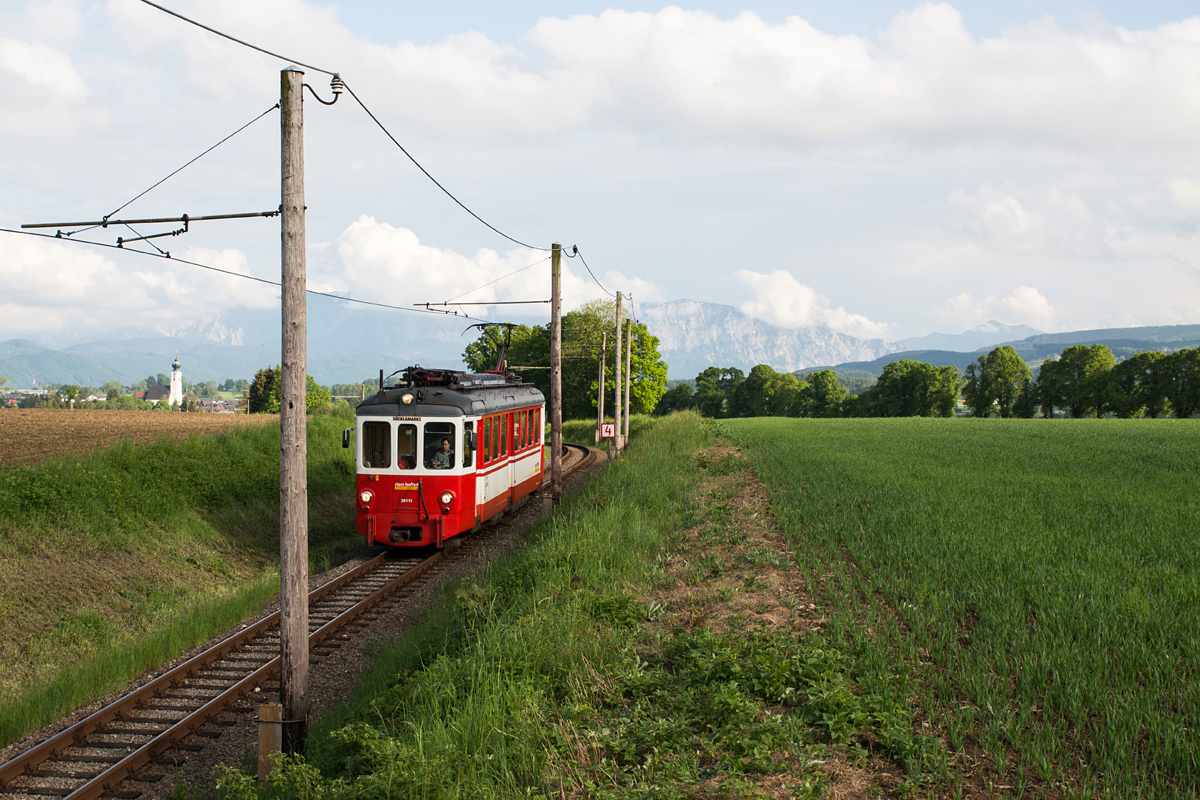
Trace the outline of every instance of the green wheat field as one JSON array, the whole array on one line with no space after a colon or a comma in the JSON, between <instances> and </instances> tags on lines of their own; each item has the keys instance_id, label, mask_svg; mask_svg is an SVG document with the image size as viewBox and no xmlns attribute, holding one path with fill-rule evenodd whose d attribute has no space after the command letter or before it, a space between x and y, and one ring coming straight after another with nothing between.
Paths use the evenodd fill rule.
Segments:
<instances>
[{"instance_id":1,"label":"green wheat field","mask_svg":"<svg viewBox=\"0 0 1200 800\"><path fill-rule=\"evenodd\" d=\"M1200 473L1200 421L855 419L851 420L752 419L722 423L719 430L741 446L766 485L779 526L789 537L811 584L830 606L833 629L882 670L898 658L908 663L928 718L963 764L979 764L989 783L1021 793L1026 786L1057 786L1068 796L1169 797L1190 795L1200 784Z\"/></svg>"}]
</instances>

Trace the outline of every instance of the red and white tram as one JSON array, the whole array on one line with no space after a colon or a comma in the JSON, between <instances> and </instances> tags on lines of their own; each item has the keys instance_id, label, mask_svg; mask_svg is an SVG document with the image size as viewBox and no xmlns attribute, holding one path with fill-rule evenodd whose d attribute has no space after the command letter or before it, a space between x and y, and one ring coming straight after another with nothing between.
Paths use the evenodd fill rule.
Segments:
<instances>
[{"instance_id":1,"label":"red and white tram","mask_svg":"<svg viewBox=\"0 0 1200 800\"><path fill-rule=\"evenodd\" d=\"M402 384L386 388L361 402L356 410L357 529L371 545L414 546L442 546L449 538L473 529L520 503L540 487L544 468L543 438L545 399L540 390L499 373L471 373L411 367L404 371Z\"/></svg>"}]
</instances>

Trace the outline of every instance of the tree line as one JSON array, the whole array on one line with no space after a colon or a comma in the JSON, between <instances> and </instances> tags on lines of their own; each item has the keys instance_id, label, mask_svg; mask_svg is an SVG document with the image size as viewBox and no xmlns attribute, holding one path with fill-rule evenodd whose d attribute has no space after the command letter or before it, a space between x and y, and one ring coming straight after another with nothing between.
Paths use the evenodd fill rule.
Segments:
<instances>
[{"instance_id":1,"label":"tree line","mask_svg":"<svg viewBox=\"0 0 1200 800\"><path fill-rule=\"evenodd\" d=\"M710 367L697 376L694 389L684 382L665 393L656 413L693 408L705 416L716 418L771 416L824 417L953 416L962 376L956 367L937 367L910 359L887 363L875 384L856 395L849 395L833 370L822 370L812 373L804 381L791 373L780 373L763 363L751 369L749 375L734 367Z\"/></svg>"},{"instance_id":2,"label":"tree line","mask_svg":"<svg viewBox=\"0 0 1200 800\"><path fill-rule=\"evenodd\" d=\"M747 375L735 367L710 367L697 376L694 387L683 382L666 392L654 413L661 414L692 408L711 418L775 416L806 417L866 417L953 416L959 399L975 417L1052 417L1056 411L1072 418L1110 415L1121 418L1172 416L1185 419L1200 411L1200 349L1185 349L1170 353L1151 351L1138 353L1118 363L1106 344L1068 346L1058 357L1043 361L1036 376L1011 346L997 347L968 366L964 374L953 366L937 366L909 359L888 363L873 386L851 396L832 370L815 371L804 380L791 373L779 373L767 365L756 365Z\"/></svg>"},{"instance_id":3,"label":"tree line","mask_svg":"<svg viewBox=\"0 0 1200 800\"><path fill-rule=\"evenodd\" d=\"M1049 359L1042 363L1036 377L1011 346L998 347L968 366L962 394L964 403L976 417L991 416L1032 418L1039 413L1048 418L1056 408L1072 418L1111 415L1120 418L1156 417L1173 415L1177 418L1189 418L1200 410L1200 348L1183 349L1170 353L1145 350L1119 362L1105 344L1066 347L1057 359Z\"/></svg>"}]
</instances>

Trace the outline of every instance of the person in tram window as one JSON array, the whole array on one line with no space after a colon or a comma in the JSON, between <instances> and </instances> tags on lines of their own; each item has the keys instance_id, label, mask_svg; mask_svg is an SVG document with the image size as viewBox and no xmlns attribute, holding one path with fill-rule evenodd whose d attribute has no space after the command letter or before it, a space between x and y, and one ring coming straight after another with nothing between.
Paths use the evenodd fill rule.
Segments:
<instances>
[{"instance_id":1,"label":"person in tram window","mask_svg":"<svg viewBox=\"0 0 1200 800\"><path fill-rule=\"evenodd\" d=\"M441 439L441 448L433 455L431 467L435 469L448 469L453 467L454 463L454 457L449 437Z\"/></svg>"}]
</instances>

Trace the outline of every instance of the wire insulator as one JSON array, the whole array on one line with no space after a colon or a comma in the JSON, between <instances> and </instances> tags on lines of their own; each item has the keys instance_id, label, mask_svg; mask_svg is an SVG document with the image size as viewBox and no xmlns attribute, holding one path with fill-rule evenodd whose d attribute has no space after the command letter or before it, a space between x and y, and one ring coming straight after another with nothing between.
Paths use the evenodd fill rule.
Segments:
<instances>
[{"instance_id":1,"label":"wire insulator","mask_svg":"<svg viewBox=\"0 0 1200 800\"><path fill-rule=\"evenodd\" d=\"M344 92L345 90L345 84L338 73L334 73L330 84L332 93L336 96Z\"/></svg>"}]
</instances>

